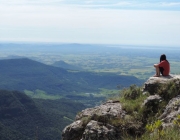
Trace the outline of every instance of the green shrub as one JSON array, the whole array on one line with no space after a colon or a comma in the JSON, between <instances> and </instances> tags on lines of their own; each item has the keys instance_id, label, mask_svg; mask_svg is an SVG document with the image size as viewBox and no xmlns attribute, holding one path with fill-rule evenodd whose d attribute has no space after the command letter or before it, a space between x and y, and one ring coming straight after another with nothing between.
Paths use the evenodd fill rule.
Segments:
<instances>
[{"instance_id":1,"label":"green shrub","mask_svg":"<svg viewBox=\"0 0 180 140\"><path fill-rule=\"evenodd\" d=\"M142 135L138 137L139 136L133 137L135 136L126 135L124 138L123 136L123 140L179 140L180 138L180 126L177 127L177 126L172 127L164 129L162 129L162 122L159 120L155 121L155 122L151 124L147 124L146 127L146 132Z\"/></svg>"},{"instance_id":2,"label":"green shrub","mask_svg":"<svg viewBox=\"0 0 180 140\"><path fill-rule=\"evenodd\" d=\"M129 114L133 114L133 112L138 112L139 114L142 110L141 111L142 107L142 104L149 94L147 94L143 95L143 93L140 87L135 86L137 85L134 85L130 86L130 88L126 89L123 90L121 94L120 101L121 105L122 103L122 108Z\"/></svg>"},{"instance_id":3,"label":"green shrub","mask_svg":"<svg viewBox=\"0 0 180 140\"><path fill-rule=\"evenodd\" d=\"M176 119L173 121L174 125L180 129L180 115L178 115Z\"/></svg>"},{"instance_id":4,"label":"green shrub","mask_svg":"<svg viewBox=\"0 0 180 140\"><path fill-rule=\"evenodd\" d=\"M161 125L160 128L156 129L154 129L154 131L150 133L150 132L147 131L146 133L136 140L179 140L180 138L180 129L175 127L168 128L164 129L161 129Z\"/></svg>"},{"instance_id":5,"label":"green shrub","mask_svg":"<svg viewBox=\"0 0 180 140\"><path fill-rule=\"evenodd\" d=\"M175 79L175 80L165 83L166 84L161 84L161 86L158 86L160 87L156 90L156 94L160 95L164 100L164 102L165 100L167 104L170 100L178 95L180 95L180 79Z\"/></svg>"},{"instance_id":6,"label":"green shrub","mask_svg":"<svg viewBox=\"0 0 180 140\"><path fill-rule=\"evenodd\" d=\"M123 97L128 100L134 99L133 100L138 98L142 93L141 88L136 86L137 85L131 85L128 89L124 89L123 92Z\"/></svg>"},{"instance_id":7,"label":"green shrub","mask_svg":"<svg viewBox=\"0 0 180 140\"><path fill-rule=\"evenodd\" d=\"M142 105L144 101L149 95L150 94L143 95L141 88L134 85L130 86L130 88L125 89L121 91L120 102L122 106L122 109L126 111L127 115L122 119L118 119L111 121L111 124L115 126L124 127L124 131L122 135L124 140L152 140L178 140L180 137L180 115L177 116L177 119L174 120L174 127L167 129L162 129L162 122L156 119L163 113L164 109L170 100L178 95L180 95L180 81L179 79L163 84L161 84L157 83L157 87L155 87L153 92L161 96L163 100L153 103L153 105L147 107ZM135 127L139 127L142 132L141 135L136 135L136 133L133 134L128 132L129 131L125 129L132 125L133 129L132 130L136 131ZM145 131L143 131L143 127Z\"/></svg>"},{"instance_id":8,"label":"green shrub","mask_svg":"<svg viewBox=\"0 0 180 140\"><path fill-rule=\"evenodd\" d=\"M82 124L84 127L90 122L91 118L92 117L84 117L81 119L82 123Z\"/></svg>"}]
</instances>

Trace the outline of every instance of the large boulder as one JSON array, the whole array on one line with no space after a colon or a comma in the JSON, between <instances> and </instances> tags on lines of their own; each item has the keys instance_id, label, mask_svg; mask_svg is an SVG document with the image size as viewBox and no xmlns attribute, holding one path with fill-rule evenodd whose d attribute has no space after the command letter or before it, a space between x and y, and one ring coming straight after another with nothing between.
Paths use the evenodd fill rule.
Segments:
<instances>
[{"instance_id":1,"label":"large boulder","mask_svg":"<svg viewBox=\"0 0 180 140\"><path fill-rule=\"evenodd\" d=\"M124 110L122 110L122 107L119 101L113 101L111 100L99 106L97 106L93 108L89 108L82 111L83 112L78 113L76 117L76 121L68 126L63 130L63 135L62 133L63 140L102 140L119 140L120 138L119 134L121 133L113 126L109 124L110 121L114 119L123 119L123 118L125 115L126 114Z\"/></svg>"},{"instance_id":2,"label":"large boulder","mask_svg":"<svg viewBox=\"0 0 180 140\"><path fill-rule=\"evenodd\" d=\"M167 83L168 82L175 80L180 79L180 75L170 75L168 76L153 77L150 77L144 84L143 90L146 91L147 91L151 94L153 94L151 95L155 94L154 92L158 87L158 85Z\"/></svg>"},{"instance_id":3,"label":"large boulder","mask_svg":"<svg viewBox=\"0 0 180 140\"><path fill-rule=\"evenodd\" d=\"M76 121L69 125L65 127L62 133L63 140L80 140L82 135L84 131L83 121L79 120L77 121Z\"/></svg>"},{"instance_id":4,"label":"large boulder","mask_svg":"<svg viewBox=\"0 0 180 140\"><path fill-rule=\"evenodd\" d=\"M158 119L160 119L163 123L163 127L165 128L173 125L173 122L177 117L180 113L180 98L179 91L180 79L180 75L171 75L169 76L151 77L145 82L144 87L144 93L149 92L151 95L148 97L146 99L143 104L143 106L146 106L146 110L151 109L152 112L157 113L159 108L159 103L160 105L161 101L166 100L168 104L166 106L163 112ZM174 90L171 89L171 93L169 93L165 91L160 95L157 95L156 93L160 88L161 85L163 84L163 85L164 89L168 90L168 88L164 86L168 86L168 83L173 81L175 86L173 86Z\"/></svg>"},{"instance_id":5,"label":"large boulder","mask_svg":"<svg viewBox=\"0 0 180 140\"><path fill-rule=\"evenodd\" d=\"M104 125L104 123L95 121L93 120L91 120L87 125L84 132L82 136L82 139L80 140L121 140L121 138L120 134L115 127L109 124Z\"/></svg>"},{"instance_id":6,"label":"large boulder","mask_svg":"<svg viewBox=\"0 0 180 140\"><path fill-rule=\"evenodd\" d=\"M174 121L177 117L177 115L180 115L180 95L178 95L178 96L170 100L163 113L159 118L160 119L164 122L164 127L168 126L173 124L173 119Z\"/></svg>"},{"instance_id":7,"label":"large boulder","mask_svg":"<svg viewBox=\"0 0 180 140\"><path fill-rule=\"evenodd\" d=\"M125 115L125 111L121 109L123 108L122 107L119 101L114 101L110 100L105 103L100 105L101 106L97 106L93 108L89 108L84 110L76 115L76 120L78 120L88 116L90 119L97 120L101 122L106 122L107 120L105 119L109 119L108 120L121 117L122 119Z\"/></svg>"},{"instance_id":8,"label":"large boulder","mask_svg":"<svg viewBox=\"0 0 180 140\"><path fill-rule=\"evenodd\" d=\"M146 107L150 106L154 106L154 103L159 102L161 99L162 98L158 95L152 95L148 97L144 100L143 106L148 106Z\"/></svg>"}]
</instances>

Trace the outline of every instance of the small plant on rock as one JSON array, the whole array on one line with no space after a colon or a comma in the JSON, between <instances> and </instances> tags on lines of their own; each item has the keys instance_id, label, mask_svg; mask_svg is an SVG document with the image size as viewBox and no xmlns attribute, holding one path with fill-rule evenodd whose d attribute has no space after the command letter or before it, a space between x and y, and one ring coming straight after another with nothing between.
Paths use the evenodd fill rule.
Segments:
<instances>
[{"instance_id":1,"label":"small plant on rock","mask_svg":"<svg viewBox=\"0 0 180 140\"><path fill-rule=\"evenodd\" d=\"M142 93L141 88L140 88L135 85L131 85L128 89L124 89L123 92L123 97L126 99L137 99Z\"/></svg>"},{"instance_id":2,"label":"small plant on rock","mask_svg":"<svg viewBox=\"0 0 180 140\"><path fill-rule=\"evenodd\" d=\"M164 101L169 102L169 100L170 100L178 95L180 95L180 79L175 79L177 80L174 80L165 84L161 85L161 87L156 91L158 95L161 95L159 96L163 97Z\"/></svg>"},{"instance_id":3,"label":"small plant on rock","mask_svg":"<svg viewBox=\"0 0 180 140\"><path fill-rule=\"evenodd\" d=\"M141 109L142 104L146 98L147 98L148 94L144 95L143 94L140 87L138 87L135 85L131 85L130 88L126 89L124 89L121 93L120 103L122 104L122 108L129 114L134 115L132 114L137 114L138 112L138 115L140 111L141 112L142 107Z\"/></svg>"},{"instance_id":4,"label":"small plant on rock","mask_svg":"<svg viewBox=\"0 0 180 140\"><path fill-rule=\"evenodd\" d=\"M176 126L179 128L180 128L180 115L177 116L177 117L173 122L175 125Z\"/></svg>"},{"instance_id":5,"label":"small plant on rock","mask_svg":"<svg viewBox=\"0 0 180 140\"><path fill-rule=\"evenodd\" d=\"M147 124L146 126L146 130L151 133L157 133L158 137L158 140L160 140L160 138L162 138L164 134L164 130L162 128L162 121L158 120L156 121L152 124Z\"/></svg>"}]
</instances>

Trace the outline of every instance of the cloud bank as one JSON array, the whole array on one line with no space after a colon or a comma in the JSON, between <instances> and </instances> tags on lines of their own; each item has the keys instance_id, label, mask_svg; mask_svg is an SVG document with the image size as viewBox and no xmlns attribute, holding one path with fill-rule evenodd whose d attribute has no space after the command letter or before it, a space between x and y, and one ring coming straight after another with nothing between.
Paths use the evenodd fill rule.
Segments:
<instances>
[{"instance_id":1,"label":"cloud bank","mask_svg":"<svg viewBox=\"0 0 180 140\"><path fill-rule=\"evenodd\" d=\"M78 0L35 0L20 0L16 2L13 0L0 0L0 41L26 41L57 42L80 43L123 44L138 44L153 45L180 46L180 40L179 42L180 34L179 32L180 28L180 2L176 1L171 2L165 1L156 1L155 3L151 1L122 1L114 0L110 1L104 0L86 0L82 1Z\"/></svg>"}]
</instances>

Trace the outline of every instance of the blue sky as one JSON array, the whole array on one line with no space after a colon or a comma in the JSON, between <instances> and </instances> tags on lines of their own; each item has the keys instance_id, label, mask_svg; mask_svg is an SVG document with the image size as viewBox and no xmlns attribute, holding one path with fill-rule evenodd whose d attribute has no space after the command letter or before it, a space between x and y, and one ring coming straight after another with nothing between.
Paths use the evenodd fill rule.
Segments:
<instances>
[{"instance_id":1,"label":"blue sky","mask_svg":"<svg viewBox=\"0 0 180 140\"><path fill-rule=\"evenodd\" d=\"M167 0L162 1L154 0L147 1L145 0L98 0L17 0L19 1L11 0L0 0L0 41L47 42L74 43L112 44L120 44L143 45L180 46L180 0L175 0L171 1Z\"/></svg>"}]
</instances>

